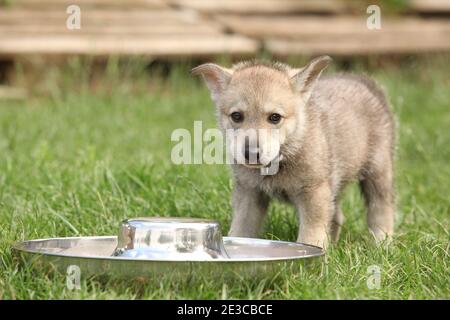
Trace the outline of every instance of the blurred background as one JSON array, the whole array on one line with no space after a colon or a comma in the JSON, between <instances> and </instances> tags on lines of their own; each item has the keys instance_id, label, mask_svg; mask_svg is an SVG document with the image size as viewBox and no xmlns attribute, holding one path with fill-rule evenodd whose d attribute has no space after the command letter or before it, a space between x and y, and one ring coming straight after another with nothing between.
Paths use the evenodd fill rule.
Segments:
<instances>
[{"instance_id":1,"label":"blurred background","mask_svg":"<svg viewBox=\"0 0 450 320\"><path fill-rule=\"evenodd\" d=\"M144 64L173 63L183 61L195 62L220 58L234 61L245 58L262 57L282 59L328 54L347 65L359 57L386 56L390 57L445 52L450 51L450 0L396 0L374 1L331 0L124 0L0 0L0 84L13 84L18 62L27 71L41 73L42 68L51 65L64 65L72 57L95 57L91 62L98 65L114 56L119 60L137 58ZM367 23L378 13L369 5L377 5L380 10L381 28L368 28ZM21 96L24 90L2 87L2 96Z\"/></svg>"}]
</instances>

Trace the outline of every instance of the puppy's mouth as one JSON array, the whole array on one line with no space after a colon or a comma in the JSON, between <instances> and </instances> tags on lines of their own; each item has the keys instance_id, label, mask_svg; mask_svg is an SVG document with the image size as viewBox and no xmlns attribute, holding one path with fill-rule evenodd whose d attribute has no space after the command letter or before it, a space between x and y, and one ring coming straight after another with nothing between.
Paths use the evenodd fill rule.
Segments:
<instances>
[{"instance_id":1,"label":"puppy's mouth","mask_svg":"<svg viewBox=\"0 0 450 320\"><path fill-rule=\"evenodd\" d=\"M283 160L283 155L280 154L272 160L267 164L257 163L253 164L249 163L243 163L241 164L248 168L255 169L268 168L272 166L272 164L278 162L278 163Z\"/></svg>"},{"instance_id":2,"label":"puppy's mouth","mask_svg":"<svg viewBox=\"0 0 450 320\"><path fill-rule=\"evenodd\" d=\"M252 168L257 169L266 167L270 165L270 163L267 165L260 164L256 164L242 163L245 167L250 168Z\"/></svg>"}]
</instances>

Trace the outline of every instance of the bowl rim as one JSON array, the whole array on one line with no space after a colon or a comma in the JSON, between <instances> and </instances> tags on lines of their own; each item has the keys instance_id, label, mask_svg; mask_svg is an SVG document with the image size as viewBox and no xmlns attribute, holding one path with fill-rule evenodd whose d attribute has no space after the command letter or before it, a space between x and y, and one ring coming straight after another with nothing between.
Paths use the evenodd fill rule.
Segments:
<instances>
[{"instance_id":1,"label":"bowl rim","mask_svg":"<svg viewBox=\"0 0 450 320\"><path fill-rule=\"evenodd\" d=\"M207 259L188 259L184 260L174 259L166 259L162 260L154 259L135 259L126 257L114 256L86 256L71 254L63 254L59 253L45 252L35 249L29 249L25 248L27 243L48 241L69 240L100 240L113 239L117 240L118 236L79 236L77 237L64 237L46 238L18 241L12 244L12 249L23 253L29 253L60 258L73 258L95 260L118 261L154 262L165 263L165 262L182 263L194 263L198 262L219 263L252 262L289 261L311 258L323 256L325 252L323 248L316 246L297 242L293 242L255 238L237 237L223 237L223 242L225 247L227 241L260 242L268 243L272 242L280 244L291 245L299 245L311 248L318 251L317 253L310 254L299 256L285 257L287 256L279 257L245 258L229 258Z\"/></svg>"},{"instance_id":2,"label":"bowl rim","mask_svg":"<svg viewBox=\"0 0 450 320\"><path fill-rule=\"evenodd\" d=\"M153 216L149 217L135 217L122 220L122 224L132 222L145 222L159 224L173 224L177 223L190 224L202 224L207 225L211 224L220 225L218 221L210 219L201 218L179 217L166 217Z\"/></svg>"}]
</instances>

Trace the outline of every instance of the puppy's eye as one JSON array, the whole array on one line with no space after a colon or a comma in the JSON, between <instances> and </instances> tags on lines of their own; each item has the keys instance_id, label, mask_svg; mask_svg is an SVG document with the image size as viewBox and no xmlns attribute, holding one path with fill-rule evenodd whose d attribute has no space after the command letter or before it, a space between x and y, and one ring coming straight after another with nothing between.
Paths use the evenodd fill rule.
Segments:
<instances>
[{"instance_id":1,"label":"puppy's eye","mask_svg":"<svg viewBox=\"0 0 450 320\"><path fill-rule=\"evenodd\" d=\"M230 116L233 121L237 123L240 122L242 122L244 117L243 118L243 114L239 112L232 112Z\"/></svg>"},{"instance_id":2,"label":"puppy's eye","mask_svg":"<svg viewBox=\"0 0 450 320\"><path fill-rule=\"evenodd\" d=\"M273 124L278 124L281 120L281 115L277 113L274 113L269 116L268 121L272 123Z\"/></svg>"}]
</instances>

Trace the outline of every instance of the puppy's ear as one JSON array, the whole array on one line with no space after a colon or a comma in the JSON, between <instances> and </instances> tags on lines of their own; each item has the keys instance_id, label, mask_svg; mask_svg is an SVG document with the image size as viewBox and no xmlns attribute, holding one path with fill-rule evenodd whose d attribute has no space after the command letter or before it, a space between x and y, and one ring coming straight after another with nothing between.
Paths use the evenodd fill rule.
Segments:
<instances>
[{"instance_id":1,"label":"puppy's ear","mask_svg":"<svg viewBox=\"0 0 450 320\"><path fill-rule=\"evenodd\" d=\"M318 79L323 70L327 67L332 60L329 56L321 56L314 59L304 67L300 69L295 69L291 70L291 80L296 91L302 94L302 95L306 103L309 98L311 94L312 90Z\"/></svg>"},{"instance_id":2,"label":"puppy's ear","mask_svg":"<svg viewBox=\"0 0 450 320\"><path fill-rule=\"evenodd\" d=\"M197 75L201 75L204 79L211 93L212 99L216 100L225 89L230 81L233 71L229 69L224 68L216 64L210 63L206 63L192 69L190 74Z\"/></svg>"}]
</instances>

